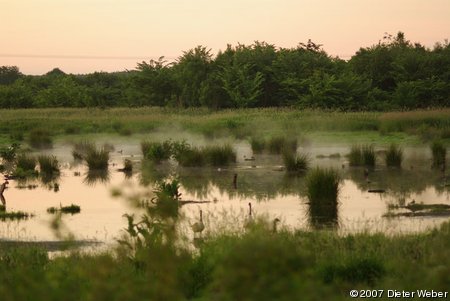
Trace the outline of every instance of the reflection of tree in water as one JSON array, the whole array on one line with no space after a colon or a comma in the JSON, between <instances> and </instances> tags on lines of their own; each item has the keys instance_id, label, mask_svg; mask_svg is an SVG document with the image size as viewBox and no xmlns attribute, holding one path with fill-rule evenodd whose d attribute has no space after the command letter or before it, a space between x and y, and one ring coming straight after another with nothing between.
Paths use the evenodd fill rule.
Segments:
<instances>
[{"instance_id":1,"label":"reflection of tree in water","mask_svg":"<svg viewBox=\"0 0 450 301\"><path fill-rule=\"evenodd\" d=\"M98 183L107 184L110 180L110 174L109 170L89 170L85 175L85 177L83 181L83 183L89 185L89 186L93 186Z\"/></svg>"}]
</instances>

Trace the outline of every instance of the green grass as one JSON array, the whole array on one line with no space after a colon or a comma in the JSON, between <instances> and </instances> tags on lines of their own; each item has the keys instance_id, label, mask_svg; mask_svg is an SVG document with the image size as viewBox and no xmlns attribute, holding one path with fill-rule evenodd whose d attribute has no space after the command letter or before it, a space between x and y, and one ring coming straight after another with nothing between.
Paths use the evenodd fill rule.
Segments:
<instances>
[{"instance_id":1,"label":"green grass","mask_svg":"<svg viewBox=\"0 0 450 301\"><path fill-rule=\"evenodd\" d=\"M36 166L36 159L33 157L23 153L23 154L18 155L16 159L16 166L14 171L13 172L13 176L17 178L21 178L34 177L38 175L38 172L35 170Z\"/></svg>"},{"instance_id":2,"label":"green grass","mask_svg":"<svg viewBox=\"0 0 450 301\"><path fill-rule=\"evenodd\" d=\"M159 128L179 127L189 131L216 137L230 135L250 137L274 137L286 135L286 129L293 133L305 133L312 135L329 132L327 139L338 139L342 132L347 142L374 142L371 137L378 139L380 143L387 144L394 142L409 142L417 143L427 133L436 138L444 139L448 142L450 129L450 109L403 112L382 113L374 112L354 112L350 113L334 112L328 112L317 110L300 110L283 108L249 109L240 109L216 111L201 108L179 109L148 107L141 108L84 109L70 108L34 109L0 110L0 143L11 143L10 132L22 132L26 133L36 128L44 128L53 135L83 135L91 133L109 133L118 135L123 126L114 128L112 124L126 125L126 129L134 133L147 133ZM360 136L357 141L352 141L352 136Z\"/></svg>"},{"instance_id":3,"label":"green grass","mask_svg":"<svg viewBox=\"0 0 450 301\"><path fill-rule=\"evenodd\" d=\"M395 144L391 144L388 149L385 156L386 165L388 166L399 167L401 166L403 158L403 152L402 148Z\"/></svg>"},{"instance_id":4,"label":"green grass","mask_svg":"<svg viewBox=\"0 0 450 301\"><path fill-rule=\"evenodd\" d=\"M263 138L257 137L251 137L250 142L251 148L254 154L260 154L265 150L266 146L266 142Z\"/></svg>"},{"instance_id":5,"label":"green grass","mask_svg":"<svg viewBox=\"0 0 450 301\"><path fill-rule=\"evenodd\" d=\"M130 219L130 237L118 248L107 253L82 254L75 252L50 259L46 251L35 247L11 247L0 242L0 291L4 300L92 300L227 300L348 300L350 289L367 290L384 289L382 300L386 297L388 288L404 289L410 291L423 290L447 291L450 272L450 256L447 251L450 246L450 223L446 223L439 229L420 234L413 234L389 236L365 233L344 235L328 231L281 231L275 234L259 229L242 234L224 233L207 237L196 251L176 244L160 220L148 218L145 225ZM145 235L139 235L138 228Z\"/></svg>"}]
</instances>

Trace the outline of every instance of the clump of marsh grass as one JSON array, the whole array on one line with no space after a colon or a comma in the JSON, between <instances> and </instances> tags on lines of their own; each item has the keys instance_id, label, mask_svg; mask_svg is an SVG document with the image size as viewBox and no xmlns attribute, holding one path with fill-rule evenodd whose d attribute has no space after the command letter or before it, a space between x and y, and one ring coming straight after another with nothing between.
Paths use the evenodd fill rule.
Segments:
<instances>
[{"instance_id":1,"label":"clump of marsh grass","mask_svg":"<svg viewBox=\"0 0 450 301\"><path fill-rule=\"evenodd\" d=\"M432 166L436 168L441 167L445 168L446 160L446 148L442 142L440 141L434 141L431 146L432 155L432 159L433 161Z\"/></svg>"},{"instance_id":2,"label":"clump of marsh grass","mask_svg":"<svg viewBox=\"0 0 450 301\"><path fill-rule=\"evenodd\" d=\"M38 157L38 162L40 167L40 171L43 173L48 174L46 175L56 174L60 172L59 165L57 158L55 156L41 155L39 156Z\"/></svg>"},{"instance_id":3,"label":"clump of marsh grass","mask_svg":"<svg viewBox=\"0 0 450 301\"><path fill-rule=\"evenodd\" d=\"M56 214L54 213L60 212L66 214L74 214L82 212L80 206L72 204L69 206L61 206L60 204L60 207L51 207L47 209L47 212L51 214Z\"/></svg>"},{"instance_id":4,"label":"clump of marsh grass","mask_svg":"<svg viewBox=\"0 0 450 301\"><path fill-rule=\"evenodd\" d=\"M250 140L250 142L251 148L254 154L259 154L263 152L265 150L266 146L266 141L262 138L252 137Z\"/></svg>"},{"instance_id":5,"label":"clump of marsh grass","mask_svg":"<svg viewBox=\"0 0 450 301\"><path fill-rule=\"evenodd\" d=\"M52 146L52 139L50 134L47 130L43 129L35 129L29 132L28 143L29 143L31 147L39 149L51 148Z\"/></svg>"},{"instance_id":6,"label":"clump of marsh grass","mask_svg":"<svg viewBox=\"0 0 450 301\"><path fill-rule=\"evenodd\" d=\"M336 169L326 169L316 168L307 175L306 182L306 193L309 203L309 215L311 224L315 227L326 225L327 226L337 224L338 197L341 183L341 179Z\"/></svg>"},{"instance_id":7,"label":"clump of marsh grass","mask_svg":"<svg viewBox=\"0 0 450 301\"><path fill-rule=\"evenodd\" d=\"M397 145L395 144L391 144L388 149L386 153L386 165L389 166L400 167L403 159L403 149Z\"/></svg>"},{"instance_id":8,"label":"clump of marsh grass","mask_svg":"<svg viewBox=\"0 0 450 301\"><path fill-rule=\"evenodd\" d=\"M148 159L154 162L155 163L161 163L161 161L166 160L167 160L171 157L172 153L172 144L170 140L167 140L163 142L153 142L145 141L141 142L141 148L144 158Z\"/></svg>"},{"instance_id":9,"label":"clump of marsh grass","mask_svg":"<svg viewBox=\"0 0 450 301\"><path fill-rule=\"evenodd\" d=\"M84 160L89 152L95 149L95 144L89 141L81 141L74 144L74 147L72 151L72 155L75 160Z\"/></svg>"},{"instance_id":10,"label":"clump of marsh grass","mask_svg":"<svg viewBox=\"0 0 450 301\"><path fill-rule=\"evenodd\" d=\"M292 138L280 136L275 136L268 140L268 149L271 154L280 154L284 152L285 151L290 151L295 152L297 149L297 140L296 138Z\"/></svg>"},{"instance_id":11,"label":"clump of marsh grass","mask_svg":"<svg viewBox=\"0 0 450 301\"><path fill-rule=\"evenodd\" d=\"M221 166L228 165L232 163L236 162L236 154L232 147L229 145L224 145L222 146L209 146L205 147L201 150L208 163L214 166Z\"/></svg>"},{"instance_id":12,"label":"clump of marsh grass","mask_svg":"<svg viewBox=\"0 0 450 301\"><path fill-rule=\"evenodd\" d=\"M188 167L201 166L205 165L206 161L204 154L199 148L195 147L190 147L188 148L176 153L174 156L177 161L181 166Z\"/></svg>"},{"instance_id":13,"label":"clump of marsh grass","mask_svg":"<svg viewBox=\"0 0 450 301\"><path fill-rule=\"evenodd\" d=\"M376 156L375 152L374 147L375 146L366 144L367 145L353 145L351 148L349 156L349 164L352 166L368 166L372 167L375 166L376 160Z\"/></svg>"},{"instance_id":14,"label":"clump of marsh grass","mask_svg":"<svg viewBox=\"0 0 450 301\"><path fill-rule=\"evenodd\" d=\"M308 155L304 154L299 154L301 155L292 152L286 151L284 152L283 153L283 161L286 168L286 171L293 173L298 173L305 172L309 167L309 159Z\"/></svg>"},{"instance_id":15,"label":"clump of marsh grass","mask_svg":"<svg viewBox=\"0 0 450 301\"><path fill-rule=\"evenodd\" d=\"M5 212L6 210L6 206L1 204L0 205L0 212Z\"/></svg>"},{"instance_id":16,"label":"clump of marsh grass","mask_svg":"<svg viewBox=\"0 0 450 301\"><path fill-rule=\"evenodd\" d=\"M89 168L89 170L106 170L108 167L109 156L109 152L105 149L103 148L99 149L95 148L88 151L85 158L87 164Z\"/></svg>"}]
</instances>

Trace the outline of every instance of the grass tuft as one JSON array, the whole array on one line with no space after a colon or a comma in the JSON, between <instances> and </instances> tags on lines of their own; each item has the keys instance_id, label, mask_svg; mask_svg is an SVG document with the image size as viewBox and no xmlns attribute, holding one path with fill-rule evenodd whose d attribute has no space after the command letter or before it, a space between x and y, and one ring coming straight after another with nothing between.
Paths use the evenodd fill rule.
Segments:
<instances>
[{"instance_id":1,"label":"grass tuft","mask_svg":"<svg viewBox=\"0 0 450 301\"><path fill-rule=\"evenodd\" d=\"M386 153L386 165L389 166L400 167L403 159L403 149L397 145L395 144L391 144L388 149Z\"/></svg>"},{"instance_id":2,"label":"grass tuft","mask_svg":"<svg viewBox=\"0 0 450 301\"><path fill-rule=\"evenodd\" d=\"M306 171L309 167L309 159L308 155L304 154L300 154L300 155L290 152L287 151L283 153L283 161L287 171L290 172L301 173Z\"/></svg>"},{"instance_id":3,"label":"grass tuft","mask_svg":"<svg viewBox=\"0 0 450 301\"><path fill-rule=\"evenodd\" d=\"M38 155L38 162L40 167L40 171L49 175L53 174L58 173L60 172L59 165L58 161L55 156L44 155L40 155L39 157Z\"/></svg>"}]
</instances>

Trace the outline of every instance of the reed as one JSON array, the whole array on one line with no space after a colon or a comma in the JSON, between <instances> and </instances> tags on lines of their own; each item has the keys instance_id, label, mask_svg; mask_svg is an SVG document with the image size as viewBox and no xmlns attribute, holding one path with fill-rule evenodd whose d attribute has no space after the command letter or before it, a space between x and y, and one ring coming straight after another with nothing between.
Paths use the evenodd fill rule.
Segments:
<instances>
[{"instance_id":1,"label":"reed","mask_svg":"<svg viewBox=\"0 0 450 301\"><path fill-rule=\"evenodd\" d=\"M441 167L445 167L446 161L446 148L444 144L440 141L434 141L431 146L432 158L433 164L431 165L436 168Z\"/></svg>"},{"instance_id":2,"label":"reed","mask_svg":"<svg viewBox=\"0 0 450 301\"><path fill-rule=\"evenodd\" d=\"M283 154L283 161L286 168L286 171L293 173L301 173L307 171L309 167L309 163L310 161L308 155L304 154L296 154L291 152L285 151Z\"/></svg>"},{"instance_id":3,"label":"reed","mask_svg":"<svg viewBox=\"0 0 450 301\"><path fill-rule=\"evenodd\" d=\"M60 171L59 166L59 162L55 156L45 155L41 155L39 156L38 157L38 162L40 167L40 171L49 175L53 174L61 172Z\"/></svg>"}]
</instances>

